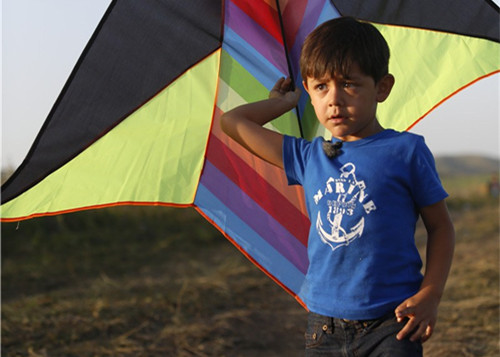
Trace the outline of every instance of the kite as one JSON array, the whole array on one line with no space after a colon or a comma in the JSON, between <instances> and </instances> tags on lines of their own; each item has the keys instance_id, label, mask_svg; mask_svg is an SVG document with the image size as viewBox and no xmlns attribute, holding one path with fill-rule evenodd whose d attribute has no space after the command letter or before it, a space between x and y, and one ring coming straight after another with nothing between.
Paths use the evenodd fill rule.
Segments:
<instances>
[{"instance_id":1,"label":"kite","mask_svg":"<svg viewBox=\"0 0 500 357\"><path fill-rule=\"evenodd\" d=\"M341 16L350 16L373 23L384 35L391 49L390 71L397 77L392 95L379 109L379 119L385 127L407 130L450 96L481 79L500 72L498 23L499 9L492 1L424 0L355 1L351 0L193 0L187 1L165 0L115 0L110 5L82 54L24 161L2 188L1 220L6 222L116 205L147 205L193 207L217 228L247 257L301 303L300 289L309 264L306 249L309 223L301 188L287 186L283 172L248 153L221 132L218 121L221 113L240 104L265 98L277 78L289 75L297 86L301 85L298 60L302 42L310 31L326 20ZM318 125L307 97L303 95L297 108L267 125L284 134L309 138L327 135Z\"/></svg>"}]
</instances>

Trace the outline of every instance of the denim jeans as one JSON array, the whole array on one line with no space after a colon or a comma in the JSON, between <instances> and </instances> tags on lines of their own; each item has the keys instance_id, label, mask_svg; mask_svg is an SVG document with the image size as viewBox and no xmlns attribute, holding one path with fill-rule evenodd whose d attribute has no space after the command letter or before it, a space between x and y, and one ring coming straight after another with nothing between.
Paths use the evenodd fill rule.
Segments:
<instances>
[{"instance_id":1,"label":"denim jeans","mask_svg":"<svg viewBox=\"0 0 500 357\"><path fill-rule=\"evenodd\" d=\"M305 333L306 345L305 356L337 356L341 357L360 356L372 356L403 357L422 356L422 346L420 342L411 342L408 337L401 341L396 339L396 335L404 326L406 321L398 323L393 312L377 320L357 321L352 321L329 317L309 312L307 328Z\"/></svg>"}]
</instances>

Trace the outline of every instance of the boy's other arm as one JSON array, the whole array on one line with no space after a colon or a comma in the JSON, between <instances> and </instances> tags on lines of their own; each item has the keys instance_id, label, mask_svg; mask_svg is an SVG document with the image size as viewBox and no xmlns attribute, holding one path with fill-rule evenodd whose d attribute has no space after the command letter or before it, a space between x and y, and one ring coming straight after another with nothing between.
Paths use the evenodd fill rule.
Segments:
<instances>
[{"instance_id":1,"label":"boy's other arm","mask_svg":"<svg viewBox=\"0 0 500 357\"><path fill-rule=\"evenodd\" d=\"M297 89L291 90L291 79L280 78L271 91L268 99L262 101L246 104L235 108L223 114L221 118L221 127L224 132L248 150L266 161L283 169L282 148L283 135L274 131L264 128L263 125L289 111L296 106L301 92Z\"/></svg>"},{"instance_id":2,"label":"boy's other arm","mask_svg":"<svg viewBox=\"0 0 500 357\"><path fill-rule=\"evenodd\" d=\"M406 300L401 304L395 310L398 321L402 321L404 317L410 318L404 327L397 336L398 339L402 339L411 333L410 339L414 341L421 339L422 343L428 340L432 335L437 319L437 310L445 285L451 265L454 249L455 235L453 226L444 200L435 204L422 208L420 213L428 235L426 254L426 262L424 278L418 293Z\"/></svg>"}]
</instances>

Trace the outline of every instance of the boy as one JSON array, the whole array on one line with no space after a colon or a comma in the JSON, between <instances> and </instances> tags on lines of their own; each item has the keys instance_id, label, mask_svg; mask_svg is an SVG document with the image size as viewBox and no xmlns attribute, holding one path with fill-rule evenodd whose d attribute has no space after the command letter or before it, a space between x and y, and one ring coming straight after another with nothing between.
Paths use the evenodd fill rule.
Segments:
<instances>
[{"instance_id":1,"label":"boy","mask_svg":"<svg viewBox=\"0 0 500 357\"><path fill-rule=\"evenodd\" d=\"M383 129L376 118L377 104L389 97L395 78L388 72L389 50L384 38L372 25L349 18L341 18L326 22L310 33L303 46L300 63L304 87L309 95L318 120L332 135L332 143L316 137L312 142L279 134L261 126L295 107L300 94L298 89L292 90L290 79L279 79L271 91L269 99L241 106L225 113L221 119L222 130L253 153L272 164L285 169L289 184L301 184L304 188L311 225L308 242L309 268L301 293L309 311L306 335L306 355L353 356L422 356L422 343L431 337L437 318L437 309L451 264L454 245L454 231L444 200L447 196L436 173L432 156L420 136ZM420 214L428 234L425 276L420 274L421 262L414 240L415 224Z\"/></svg>"}]
</instances>

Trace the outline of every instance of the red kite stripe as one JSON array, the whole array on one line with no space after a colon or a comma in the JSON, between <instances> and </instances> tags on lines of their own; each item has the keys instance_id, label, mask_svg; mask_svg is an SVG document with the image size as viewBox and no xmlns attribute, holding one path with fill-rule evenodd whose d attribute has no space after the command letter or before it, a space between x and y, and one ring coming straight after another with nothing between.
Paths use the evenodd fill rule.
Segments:
<instances>
[{"instance_id":1,"label":"red kite stripe","mask_svg":"<svg viewBox=\"0 0 500 357\"><path fill-rule=\"evenodd\" d=\"M284 196L279 192L246 163L241 158L236 155L214 135L210 135L207 155L207 159L222 172L232 181L242 188L241 189L255 201L300 241L307 246L307 240L309 223L309 219L300 211Z\"/></svg>"},{"instance_id":2,"label":"red kite stripe","mask_svg":"<svg viewBox=\"0 0 500 357\"><path fill-rule=\"evenodd\" d=\"M278 14L275 9L271 7L266 3L264 3L260 6L255 6L255 0L232 0L232 3L238 7L257 23L260 26L264 29L273 37L283 45L283 41L279 24L279 18Z\"/></svg>"},{"instance_id":3,"label":"red kite stripe","mask_svg":"<svg viewBox=\"0 0 500 357\"><path fill-rule=\"evenodd\" d=\"M288 186L286 178L282 170L257 158L243 147L231 139L221 131L219 119L221 111L217 106L216 108L213 125L211 130L211 134L214 135L222 141L233 153L239 157L262 176L268 178L272 176L273 180L268 181L274 188L284 196L300 211L306 216L306 205L303 193L303 188L297 185L293 186Z\"/></svg>"}]
</instances>

